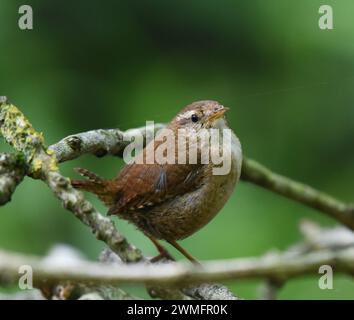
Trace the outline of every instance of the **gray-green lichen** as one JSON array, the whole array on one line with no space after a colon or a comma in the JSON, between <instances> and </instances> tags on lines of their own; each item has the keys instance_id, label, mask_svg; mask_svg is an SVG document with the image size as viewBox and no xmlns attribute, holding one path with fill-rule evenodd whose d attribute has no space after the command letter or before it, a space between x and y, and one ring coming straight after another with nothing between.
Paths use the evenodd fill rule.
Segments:
<instances>
[{"instance_id":1,"label":"gray-green lichen","mask_svg":"<svg viewBox=\"0 0 354 320\"><path fill-rule=\"evenodd\" d=\"M11 104L5 104L0 105L0 115L1 133L5 140L12 146L17 150L22 152L26 158L27 163L31 161L37 149L44 144L44 139L42 134L35 131L30 123L19 110L18 108Z\"/></svg>"},{"instance_id":2,"label":"gray-green lichen","mask_svg":"<svg viewBox=\"0 0 354 320\"><path fill-rule=\"evenodd\" d=\"M28 166L28 173L37 179L43 170L56 171L58 170L55 157L53 151L47 151L44 144L44 138L42 134L36 131L24 115L17 107L12 104L10 104L5 101L0 104L0 131L6 142L10 144L14 149L23 154L24 159Z\"/></svg>"}]
</instances>

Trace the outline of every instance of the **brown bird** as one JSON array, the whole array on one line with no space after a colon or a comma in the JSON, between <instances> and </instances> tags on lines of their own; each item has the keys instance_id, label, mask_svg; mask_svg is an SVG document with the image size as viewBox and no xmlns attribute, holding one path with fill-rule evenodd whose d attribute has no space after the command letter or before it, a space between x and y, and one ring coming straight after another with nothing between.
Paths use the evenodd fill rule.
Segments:
<instances>
[{"instance_id":1,"label":"brown bird","mask_svg":"<svg viewBox=\"0 0 354 320\"><path fill-rule=\"evenodd\" d=\"M210 138L204 143L196 142L195 138L202 130L219 129L221 140L225 138L223 129L229 129L223 114L228 110L217 102L208 100L195 102L182 109L163 131L159 134L135 157L134 161L129 163L120 171L115 179L109 180L104 179L84 169L77 169L80 174L88 178L88 180L72 180L73 187L95 193L109 208L108 214L114 214L135 224L154 243L160 254L155 259L162 257L172 258L165 249L157 240L162 238L173 246L192 262L197 261L176 242L191 235L208 223L222 208L230 196L241 173L242 154L240 142L231 130L230 144L222 149L222 142L217 147L210 143ZM230 170L225 174L214 174L214 169L220 167L220 163L216 164L211 161L203 163L203 148L208 147L208 142L210 147L208 152L209 160L216 154L230 154ZM164 142L167 148L162 153L163 157L171 150L170 154L175 163L162 163L156 159L159 147L163 146ZM187 161L181 164L178 161L182 155L179 143L181 135L186 139L186 157ZM188 160L194 145L198 159L194 162ZM145 160L155 151L155 159L150 164ZM168 139L173 136L179 139Z\"/></svg>"}]
</instances>

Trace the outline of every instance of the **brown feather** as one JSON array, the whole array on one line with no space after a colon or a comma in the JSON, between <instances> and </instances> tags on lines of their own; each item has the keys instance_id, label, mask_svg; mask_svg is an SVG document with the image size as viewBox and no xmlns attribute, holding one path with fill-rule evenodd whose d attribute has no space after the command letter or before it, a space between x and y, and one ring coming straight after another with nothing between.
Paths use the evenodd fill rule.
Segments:
<instances>
[{"instance_id":1,"label":"brown feather","mask_svg":"<svg viewBox=\"0 0 354 320\"><path fill-rule=\"evenodd\" d=\"M143 163L142 159L146 159L147 147L135 159L137 163L133 163L125 166L119 173L114 181L117 189L120 193L113 206L109 209L109 214L117 214L121 213L143 211L148 207L152 207L178 195L183 194L195 188L201 182L203 165L199 164L157 164L159 163L149 164ZM157 137L154 142L155 151L162 142ZM178 157L177 148L175 145L175 157Z\"/></svg>"},{"instance_id":2,"label":"brown feather","mask_svg":"<svg viewBox=\"0 0 354 320\"><path fill-rule=\"evenodd\" d=\"M72 180L71 183L74 188L90 192L96 194L100 200L108 206L112 206L114 202L116 197L115 187L114 186L113 181L104 179L93 173L85 169L81 168L76 168L76 171L81 175L89 179L87 180Z\"/></svg>"}]
</instances>

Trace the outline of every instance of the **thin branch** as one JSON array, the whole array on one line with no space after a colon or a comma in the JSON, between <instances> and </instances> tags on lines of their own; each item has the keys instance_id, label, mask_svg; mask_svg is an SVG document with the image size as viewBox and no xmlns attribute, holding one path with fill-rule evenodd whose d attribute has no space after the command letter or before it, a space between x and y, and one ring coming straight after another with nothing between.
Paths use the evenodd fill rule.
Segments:
<instances>
[{"instance_id":1,"label":"thin branch","mask_svg":"<svg viewBox=\"0 0 354 320\"><path fill-rule=\"evenodd\" d=\"M304 241L291 246L283 254L284 259L290 258L294 259L313 252L320 252L325 251L336 252L340 250L354 249L354 232L343 226L339 226L328 228L324 228L309 220L303 220L300 224L300 230L304 238ZM276 299L277 293L285 283L287 279L274 278L272 277L266 279L265 283L261 286L259 291L260 299L269 300ZM268 252L268 257L277 256L278 252ZM348 274L353 275L351 271Z\"/></svg>"},{"instance_id":2,"label":"thin branch","mask_svg":"<svg viewBox=\"0 0 354 320\"><path fill-rule=\"evenodd\" d=\"M58 162L62 162L74 159L84 154L92 154L101 157L105 155L122 156L124 149L130 142L132 138L138 134L145 136L151 134L165 126L161 124L155 124L157 125L131 129L124 131L117 129L103 129L93 130L68 136L57 143L49 147L55 154Z\"/></svg>"},{"instance_id":3,"label":"thin branch","mask_svg":"<svg viewBox=\"0 0 354 320\"><path fill-rule=\"evenodd\" d=\"M20 276L18 272L19 265L30 265L33 269L34 284L38 286L62 283L77 284L82 287L91 288L133 283L156 287L180 288L193 283L198 283L207 280L263 279L272 284L271 290L263 293L263 298L275 298L277 288L292 278L308 275L316 276L321 265L329 265L335 270L336 274L342 273L354 276L354 233L343 227L339 227L332 229L321 228L311 222L305 221L301 224L301 229L305 237L305 241L289 248L284 253L270 252L259 258L249 258L210 262L206 262L201 266L175 262L153 265L144 263L140 263L129 266L123 263L114 255L110 251L106 251L104 260L110 261L109 266L70 258L70 261L42 259L31 256L0 251L0 284L16 284ZM203 283L193 295L197 296L201 291L203 299L208 295L209 299L219 298L224 295L219 286L214 284L214 290L210 290L207 285L207 292L203 292ZM225 293L224 300L229 296Z\"/></svg>"},{"instance_id":4,"label":"thin branch","mask_svg":"<svg viewBox=\"0 0 354 320\"><path fill-rule=\"evenodd\" d=\"M354 230L354 204L347 204L323 192L321 192L309 186L273 172L256 161L244 158L241 178L245 181L251 182L264 188L313 208L327 214L333 218Z\"/></svg>"},{"instance_id":5,"label":"thin branch","mask_svg":"<svg viewBox=\"0 0 354 320\"><path fill-rule=\"evenodd\" d=\"M138 298L130 295L117 286L106 285L104 286L94 286L87 284L76 283L71 283L65 280L65 281L58 283L47 283L44 281L38 288L46 299L55 300L74 300L78 299L83 300L83 299L88 300L97 299L102 300L115 300L138 299ZM70 246L64 244L60 244L54 246L42 260L43 263L55 266L56 264L69 266L84 261L84 257L80 251ZM107 263L104 261L99 260L103 263Z\"/></svg>"},{"instance_id":6,"label":"thin branch","mask_svg":"<svg viewBox=\"0 0 354 320\"><path fill-rule=\"evenodd\" d=\"M195 283L199 283L207 281L219 281L241 279L274 279L282 281L305 275L318 275L319 266L330 265L337 273L354 274L354 247L335 251L329 250L323 250L294 257L280 254L266 255L259 258L246 258L230 260L204 262L202 266L183 263L153 264L138 263L131 265L112 266L89 262L83 262L73 265L48 264L34 257L0 251L0 269L1 279L6 279L7 283L17 283L19 276L18 270L21 265L30 265L33 269L33 278L35 285L40 285L44 279L46 284L53 282L68 281L74 283L86 283L93 285L137 284L170 286L178 288Z\"/></svg>"},{"instance_id":7,"label":"thin branch","mask_svg":"<svg viewBox=\"0 0 354 320\"><path fill-rule=\"evenodd\" d=\"M146 286L147 291L152 298L159 298L163 297L163 299L168 300L191 300L193 296L191 295L185 295L182 291L178 289L165 286L152 286L150 287ZM122 260L114 252L107 248L100 253L99 261L107 265L114 266L120 268L124 264ZM150 263L147 259L144 263ZM101 288L105 288L102 285ZM165 262L168 263L167 259ZM163 263L161 260L160 263Z\"/></svg>"},{"instance_id":8,"label":"thin branch","mask_svg":"<svg viewBox=\"0 0 354 320\"><path fill-rule=\"evenodd\" d=\"M147 286L147 290L151 297L155 298L162 297L168 300L189 300L193 299L200 300L235 300L239 299L229 289L223 285L218 283L203 283L201 284L185 286L181 290L171 287L167 285L157 285ZM106 249L101 253L100 260L111 265L114 265L118 267L122 266L122 262L118 256L115 253L108 249ZM159 264L163 265L170 264L170 260L159 261Z\"/></svg>"}]
</instances>

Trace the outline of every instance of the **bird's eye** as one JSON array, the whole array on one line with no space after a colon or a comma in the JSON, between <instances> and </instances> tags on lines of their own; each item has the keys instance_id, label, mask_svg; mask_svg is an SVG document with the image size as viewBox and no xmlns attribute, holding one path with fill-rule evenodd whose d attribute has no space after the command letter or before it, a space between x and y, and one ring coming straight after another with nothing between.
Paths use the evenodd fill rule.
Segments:
<instances>
[{"instance_id":1,"label":"bird's eye","mask_svg":"<svg viewBox=\"0 0 354 320\"><path fill-rule=\"evenodd\" d=\"M199 119L197 115L196 114L192 114L191 118L192 122L197 122Z\"/></svg>"}]
</instances>

